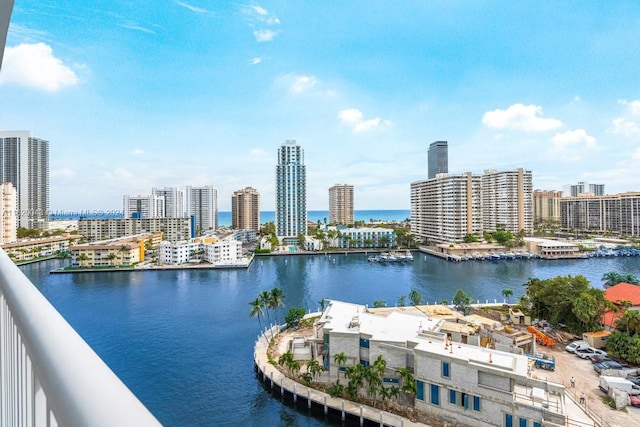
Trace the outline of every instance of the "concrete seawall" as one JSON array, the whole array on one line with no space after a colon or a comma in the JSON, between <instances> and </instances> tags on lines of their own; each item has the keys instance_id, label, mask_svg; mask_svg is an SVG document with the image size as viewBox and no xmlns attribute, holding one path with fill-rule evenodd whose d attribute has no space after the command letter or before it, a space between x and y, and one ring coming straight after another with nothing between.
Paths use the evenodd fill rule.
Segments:
<instances>
[{"instance_id":1,"label":"concrete seawall","mask_svg":"<svg viewBox=\"0 0 640 427\"><path fill-rule=\"evenodd\" d=\"M425 427L426 424L414 422L407 418L341 398L334 398L325 393L297 382L287 377L274 366L269 363L267 354L268 342L262 334L254 344L254 366L257 377L262 383L264 387L274 395L279 397L286 403L292 404L300 410L306 409L309 413L317 417L327 419L334 422L342 422L347 425L362 426Z\"/></svg>"}]
</instances>

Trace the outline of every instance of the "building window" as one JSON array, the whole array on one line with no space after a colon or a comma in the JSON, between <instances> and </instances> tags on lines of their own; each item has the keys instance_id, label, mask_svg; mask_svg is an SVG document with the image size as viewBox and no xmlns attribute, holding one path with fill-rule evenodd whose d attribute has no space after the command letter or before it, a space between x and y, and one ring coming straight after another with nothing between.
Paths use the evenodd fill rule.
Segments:
<instances>
[{"instance_id":1,"label":"building window","mask_svg":"<svg viewBox=\"0 0 640 427\"><path fill-rule=\"evenodd\" d=\"M360 347L367 348L369 348L369 341L368 339L360 338Z\"/></svg>"},{"instance_id":2,"label":"building window","mask_svg":"<svg viewBox=\"0 0 640 427\"><path fill-rule=\"evenodd\" d=\"M542 427L542 424L539 422L535 422L535 420L533 423L533 427Z\"/></svg>"},{"instance_id":3,"label":"building window","mask_svg":"<svg viewBox=\"0 0 640 427\"><path fill-rule=\"evenodd\" d=\"M449 390L449 400L450 404L455 405L456 403L456 396L457 394L455 390Z\"/></svg>"},{"instance_id":4,"label":"building window","mask_svg":"<svg viewBox=\"0 0 640 427\"><path fill-rule=\"evenodd\" d=\"M446 378L450 378L450 363L448 362L444 362L443 360L442 365L442 376Z\"/></svg>"},{"instance_id":5,"label":"building window","mask_svg":"<svg viewBox=\"0 0 640 427\"><path fill-rule=\"evenodd\" d=\"M439 386L431 383L430 388L430 402L434 405L439 405Z\"/></svg>"},{"instance_id":6,"label":"building window","mask_svg":"<svg viewBox=\"0 0 640 427\"><path fill-rule=\"evenodd\" d=\"M424 382L419 380L416 380L416 398L419 400L423 400L424 402Z\"/></svg>"},{"instance_id":7,"label":"building window","mask_svg":"<svg viewBox=\"0 0 640 427\"><path fill-rule=\"evenodd\" d=\"M478 396L473 396L473 410L476 411L480 411L480 397Z\"/></svg>"},{"instance_id":8,"label":"building window","mask_svg":"<svg viewBox=\"0 0 640 427\"><path fill-rule=\"evenodd\" d=\"M527 419L523 418L519 418L519 427L527 427Z\"/></svg>"},{"instance_id":9,"label":"building window","mask_svg":"<svg viewBox=\"0 0 640 427\"><path fill-rule=\"evenodd\" d=\"M513 427L513 416L510 414L505 414L505 420L504 427Z\"/></svg>"}]
</instances>

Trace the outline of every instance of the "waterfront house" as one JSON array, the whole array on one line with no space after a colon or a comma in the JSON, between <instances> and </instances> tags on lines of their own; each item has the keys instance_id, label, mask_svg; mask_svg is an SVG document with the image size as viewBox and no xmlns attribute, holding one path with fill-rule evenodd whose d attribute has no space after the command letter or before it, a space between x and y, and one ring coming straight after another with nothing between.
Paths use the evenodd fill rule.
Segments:
<instances>
[{"instance_id":1,"label":"waterfront house","mask_svg":"<svg viewBox=\"0 0 640 427\"><path fill-rule=\"evenodd\" d=\"M367 366L381 356L387 362L383 377L383 384L401 386L402 379L398 371L405 368L413 373L416 383L416 394L412 404L416 409L452 423L467 425L489 425L504 426L525 425L533 427L566 425L565 386L536 378L526 356L453 341L443 329L445 320L421 310L390 310L376 314L365 306L331 300L315 325L325 368L329 371L331 380L337 379L339 370L357 363ZM339 366L334 361L334 355L344 353L347 357L346 365Z\"/></svg>"},{"instance_id":2,"label":"waterfront house","mask_svg":"<svg viewBox=\"0 0 640 427\"><path fill-rule=\"evenodd\" d=\"M618 306L621 307L623 301L627 301L631 305L626 309L633 310L640 310L640 286L627 283L620 283L605 290L605 298L609 301ZM602 323L606 330L614 330L617 319L623 315L623 310L616 311L610 310L603 314Z\"/></svg>"}]
</instances>

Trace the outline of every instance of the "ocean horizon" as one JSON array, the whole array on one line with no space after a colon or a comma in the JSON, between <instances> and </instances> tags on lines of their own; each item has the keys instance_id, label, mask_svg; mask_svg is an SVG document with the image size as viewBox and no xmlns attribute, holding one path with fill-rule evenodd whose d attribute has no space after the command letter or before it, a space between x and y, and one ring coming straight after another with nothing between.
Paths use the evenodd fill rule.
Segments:
<instances>
[{"instance_id":1,"label":"ocean horizon","mask_svg":"<svg viewBox=\"0 0 640 427\"><path fill-rule=\"evenodd\" d=\"M354 221L363 221L367 223L375 221L400 222L410 218L410 209L391 209L389 210L354 210ZM99 219L110 218L123 218L122 213L117 211L109 212L88 211L86 212L68 212L53 214L49 216L50 221L61 220L75 220L83 218ZM325 223L329 217L329 210L309 210L307 214L308 221ZM218 211L218 227L226 227L231 226L231 211ZM260 223L263 224L275 221L275 211L261 211L260 216Z\"/></svg>"}]
</instances>

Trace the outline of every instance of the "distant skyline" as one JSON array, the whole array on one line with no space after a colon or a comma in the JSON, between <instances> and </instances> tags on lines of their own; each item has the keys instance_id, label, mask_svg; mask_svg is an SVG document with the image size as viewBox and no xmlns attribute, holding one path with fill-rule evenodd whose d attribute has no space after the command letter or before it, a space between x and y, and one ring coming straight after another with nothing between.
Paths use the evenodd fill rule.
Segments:
<instances>
[{"instance_id":1,"label":"distant skyline","mask_svg":"<svg viewBox=\"0 0 640 427\"><path fill-rule=\"evenodd\" d=\"M449 173L482 173L485 169L512 170L521 167L533 172L534 189L560 190L579 181L604 184L607 194L640 190L640 82L636 76L640 65L640 3L636 1L583 2L487 2L483 1L379 2L352 1L343 3L260 1L250 3L164 0L152 4L115 0L107 2L16 0L9 30L0 79L0 130L28 130L35 137L50 141L50 210L121 210L123 195L150 194L152 187L214 186L218 195L218 210L229 211L233 192L251 185L260 193L262 210L275 210L275 175L277 149L285 140L294 139L305 150L308 210L328 210L328 189L335 184L354 185L354 209L409 209L410 183L427 178L427 153L430 142L448 140Z\"/></svg>"}]
</instances>

